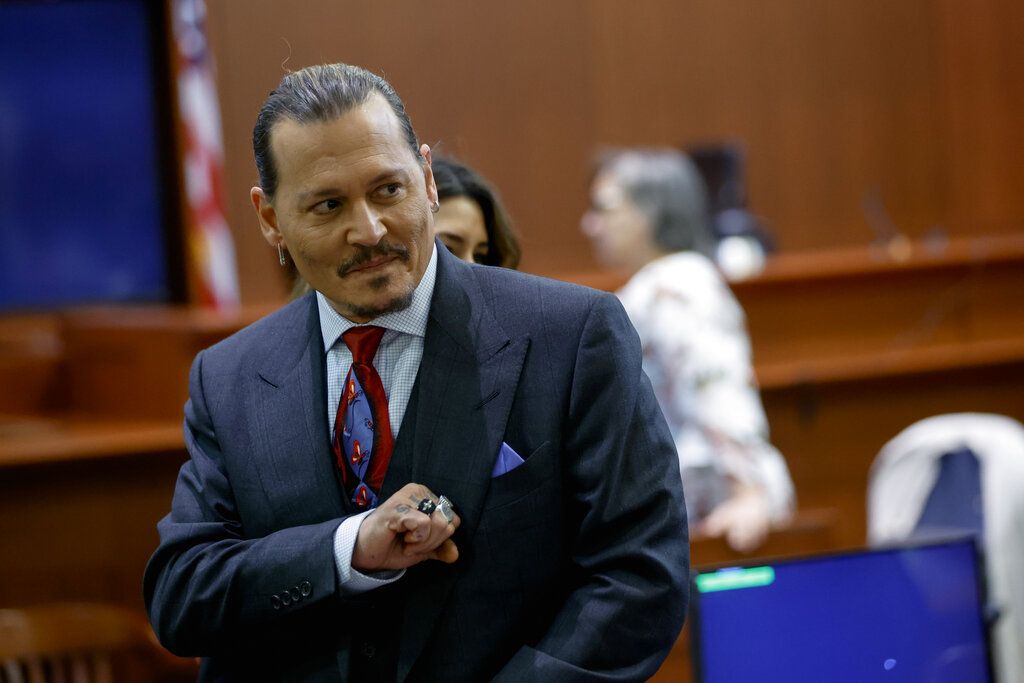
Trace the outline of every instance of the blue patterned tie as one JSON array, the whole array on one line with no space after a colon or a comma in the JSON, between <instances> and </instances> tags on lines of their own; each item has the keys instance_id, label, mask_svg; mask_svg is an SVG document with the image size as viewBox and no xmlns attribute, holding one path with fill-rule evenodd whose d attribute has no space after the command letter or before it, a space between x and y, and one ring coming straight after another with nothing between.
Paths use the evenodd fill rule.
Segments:
<instances>
[{"instance_id":1,"label":"blue patterned tie","mask_svg":"<svg viewBox=\"0 0 1024 683\"><path fill-rule=\"evenodd\" d=\"M352 352L353 362L345 380L335 423L334 452L346 491L355 506L364 509L375 507L393 447L387 400L380 377L372 363L385 329L374 326L353 327L343 334L343 340Z\"/></svg>"}]
</instances>

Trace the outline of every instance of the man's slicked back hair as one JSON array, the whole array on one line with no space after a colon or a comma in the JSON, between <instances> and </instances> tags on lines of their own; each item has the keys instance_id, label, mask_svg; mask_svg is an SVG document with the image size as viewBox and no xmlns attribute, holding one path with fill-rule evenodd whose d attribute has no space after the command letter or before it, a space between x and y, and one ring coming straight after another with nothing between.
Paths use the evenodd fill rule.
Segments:
<instances>
[{"instance_id":1,"label":"man's slicked back hair","mask_svg":"<svg viewBox=\"0 0 1024 683\"><path fill-rule=\"evenodd\" d=\"M360 67L339 63L312 66L287 74L269 95L260 109L253 132L253 149L261 187L268 197L273 198L278 184L277 171L271 151L271 133L274 125L283 119L289 119L301 124L332 121L359 105L364 104L373 92L379 93L386 100L398 119L407 142L414 156L420 158L418 140L402 101L391 85L384 79Z\"/></svg>"}]
</instances>

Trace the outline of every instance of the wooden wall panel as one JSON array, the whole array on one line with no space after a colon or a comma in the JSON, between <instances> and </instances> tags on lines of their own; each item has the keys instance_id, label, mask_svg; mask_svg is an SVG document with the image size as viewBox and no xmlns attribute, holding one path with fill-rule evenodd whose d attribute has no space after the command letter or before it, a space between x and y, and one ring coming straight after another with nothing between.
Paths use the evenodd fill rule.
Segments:
<instances>
[{"instance_id":1,"label":"wooden wall panel","mask_svg":"<svg viewBox=\"0 0 1024 683\"><path fill-rule=\"evenodd\" d=\"M940 105L946 171L944 192L949 198L947 219L956 230L968 225L977 230L1000 231L1020 227L1024 219L1024 72L1024 4L1014 0L988 0L976 3L938 0L934 3L935 11L934 25L938 70L941 74Z\"/></svg>"},{"instance_id":2,"label":"wooden wall panel","mask_svg":"<svg viewBox=\"0 0 1024 683\"><path fill-rule=\"evenodd\" d=\"M284 278L266 277L275 270L273 251L262 242L246 195L255 178L249 137L258 105L286 69L336 59L361 64L386 75L404 97L422 138L474 164L500 187L524 238L524 269L549 274L593 268L589 246L578 230L593 149L600 144L677 144L719 140L739 140L747 147L751 206L774 228L783 251L869 243L876 235L861 206L866 195L877 194L896 228L915 238L937 228L959 236L1024 227L1024 127L1024 5L1013 0L980 0L968 4L946 0L777 0L771 3L655 0L627 4L615 0L415 2L360 3L331 1L224 0L209 4L211 41L218 60L226 145L229 218L238 243L244 301L260 303L281 298Z\"/></svg>"},{"instance_id":3,"label":"wooden wall panel","mask_svg":"<svg viewBox=\"0 0 1024 683\"><path fill-rule=\"evenodd\" d=\"M919 229L935 221L940 201L935 141L937 131L928 34L928 5L924 0L895 3L874 0L862 3L789 1L758 4L703 0L687 3L652 3L623 14L621 3L606 2L596 53L609 59L599 65L598 136L613 143L668 145L734 139L745 142L749 156L751 205L775 227L784 248L831 246L840 242L865 242L874 237L862 214L861 201L866 192L880 191L898 223Z\"/></svg>"},{"instance_id":4,"label":"wooden wall panel","mask_svg":"<svg viewBox=\"0 0 1024 683\"><path fill-rule=\"evenodd\" d=\"M545 255L553 244L581 251L577 231L551 230L570 218L574 227L584 196L583 174L592 136L587 131L588 55L582 1L555 3L534 0L512 3L476 3L469 0L441 3L340 3L328 0L310 1L296 5L270 0L210 3L210 32L218 60L226 145L230 220L239 246L244 300L260 302L283 287L265 274L276 268L272 251L259 236L247 192L256 179L249 137L259 105L287 69L328 61L344 61L365 66L387 77L403 97L421 139L473 164L505 192L509 207L522 230L529 268L544 271ZM589 255L581 252L581 263L588 263Z\"/></svg>"}]
</instances>

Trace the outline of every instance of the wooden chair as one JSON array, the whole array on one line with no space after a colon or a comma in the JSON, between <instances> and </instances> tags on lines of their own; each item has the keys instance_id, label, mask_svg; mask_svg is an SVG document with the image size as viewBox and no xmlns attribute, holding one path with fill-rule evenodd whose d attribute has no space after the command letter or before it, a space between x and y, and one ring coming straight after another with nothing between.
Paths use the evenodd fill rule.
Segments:
<instances>
[{"instance_id":1,"label":"wooden chair","mask_svg":"<svg viewBox=\"0 0 1024 683\"><path fill-rule=\"evenodd\" d=\"M173 656L161 648L142 614L135 610L115 605L91 603L59 603L34 607L0 609L0 683L113 683L117 681L152 681L195 680L198 669L194 661Z\"/></svg>"}]
</instances>

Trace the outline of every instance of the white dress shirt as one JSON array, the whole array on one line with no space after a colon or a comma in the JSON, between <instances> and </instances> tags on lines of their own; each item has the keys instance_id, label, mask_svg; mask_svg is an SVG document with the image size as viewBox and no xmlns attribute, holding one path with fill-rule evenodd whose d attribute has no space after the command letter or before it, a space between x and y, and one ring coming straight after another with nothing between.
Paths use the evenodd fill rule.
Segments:
<instances>
[{"instance_id":1,"label":"white dress shirt","mask_svg":"<svg viewBox=\"0 0 1024 683\"><path fill-rule=\"evenodd\" d=\"M425 332L436 279L437 256L435 244L428 266L415 290L409 307L380 316L365 324L386 328L373 361L374 366L380 376L388 402L388 410L392 434L396 439L409 402L422 357ZM335 311L323 294L316 292L320 322L326 356L327 406L328 427L332 440L336 413L341 399L343 385L352 362L352 353L341 338L348 329L358 326ZM389 583L401 577L405 572L380 572L370 577L352 568L351 562L358 530L368 511L347 518L339 525L334 538L334 550L341 590L346 593L358 593Z\"/></svg>"}]
</instances>

